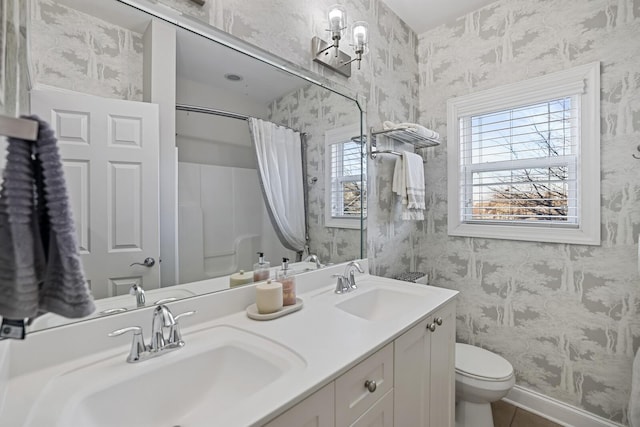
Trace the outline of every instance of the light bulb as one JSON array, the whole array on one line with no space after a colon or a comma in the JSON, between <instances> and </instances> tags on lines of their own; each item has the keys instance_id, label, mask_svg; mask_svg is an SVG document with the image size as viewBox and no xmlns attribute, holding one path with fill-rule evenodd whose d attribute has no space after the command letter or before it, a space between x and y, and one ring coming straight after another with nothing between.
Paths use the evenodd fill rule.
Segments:
<instances>
[{"instance_id":1,"label":"light bulb","mask_svg":"<svg viewBox=\"0 0 640 427\"><path fill-rule=\"evenodd\" d=\"M366 43L366 36L367 36L366 32L366 28L362 26L359 26L354 28L353 32L354 36L354 40L356 44L361 45L365 43Z\"/></svg>"},{"instance_id":2,"label":"light bulb","mask_svg":"<svg viewBox=\"0 0 640 427\"><path fill-rule=\"evenodd\" d=\"M329 19L330 30L335 33L340 32L346 27L346 11L341 5L335 5L331 7L328 15Z\"/></svg>"},{"instance_id":3,"label":"light bulb","mask_svg":"<svg viewBox=\"0 0 640 427\"><path fill-rule=\"evenodd\" d=\"M368 38L368 24L363 21L358 21L353 24L353 28L352 32L353 36L353 44L356 51L359 51L364 54L367 50Z\"/></svg>"}]
</instances>

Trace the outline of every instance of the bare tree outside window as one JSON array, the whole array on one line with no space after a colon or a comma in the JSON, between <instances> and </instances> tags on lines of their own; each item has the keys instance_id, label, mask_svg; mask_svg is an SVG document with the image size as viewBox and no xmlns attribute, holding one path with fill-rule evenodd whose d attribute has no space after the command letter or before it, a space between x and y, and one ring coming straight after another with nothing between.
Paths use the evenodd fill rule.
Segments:
<instances>
[{"instance_id":1,"label":"bare tree outside window","mask_svg":"<svg viewBox=\"0 0 640 427\"><path fill-rule=\"evenodd\" d=\"M471 144L466 152L470 183L467 219L486 221L557 221L566 222L571 220L570 204L576 199L572 189L574 155L573 150L573 139L576 127L571 108L571 98L564 98L543 103L472 117L465 119L468 124L467 137Z\"/></svg>"}]
</instances>

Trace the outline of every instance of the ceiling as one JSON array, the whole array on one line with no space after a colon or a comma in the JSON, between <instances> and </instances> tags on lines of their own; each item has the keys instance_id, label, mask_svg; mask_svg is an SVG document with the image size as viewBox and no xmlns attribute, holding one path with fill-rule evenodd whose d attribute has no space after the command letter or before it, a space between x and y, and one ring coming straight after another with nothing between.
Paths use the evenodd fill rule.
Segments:
<instances>
[{"instance_id":1,"label":"ceiling","mask_svg":"<svg viewBox=\"0 0 640 427\"><path fill-rule=\"evenodd\" d=\"M470 12L494 2L496 0L383 0L390 8L418 34L421 34L444 23L451 21Z\"/></svg>"},{"instance_id":2,"label":"ceiling","mask_svg":"<svg viewBox=\"0 0 640 427\"><path fill-rule=\"evenodd\" d=\"M308 84L305 80L283 71L201 36L178 27L176 32L177 54L177 77L216 87L225 91L249 97L264 106L271 101ZM140 33L144 33L152 18L144 12L117 1L57 0L59 2L77 10ZM242 81L230 81L224 77L228 74L235 74L242 77Z\"/></svg>"},{"instance_id":3,"label":"ceiling","mask_svg":"<svg viewBox=\"0 0 640 427\"><path fill-rule=\"evenodd\" d=\"M177 30L177 73L178 77L223 89L228 92L232 92L247 96L264 105L271 101L308 84L306 81L227 47L198 35L182 29ZM234 74L242 77L242 81L230 81L224 77L228 74Z\"/></svg>"}]
</instances>

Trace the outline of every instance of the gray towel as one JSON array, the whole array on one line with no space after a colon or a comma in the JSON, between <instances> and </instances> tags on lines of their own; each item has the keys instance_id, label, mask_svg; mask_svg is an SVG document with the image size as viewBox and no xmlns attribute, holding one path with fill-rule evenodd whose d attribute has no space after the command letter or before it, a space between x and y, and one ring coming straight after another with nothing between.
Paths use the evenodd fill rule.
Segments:
<instances>
[{"instance_id":1,"label":"gray towel","mask_svg":"<svg viewBox=\"0 0 640 427\"><path fill-rule=\"evenodd\" d=\"M39 122L38 140L34 143L10 138L7 159L0 196L0 315L10 319L32 318L46 311L72 318L84 317L92 313L95 307L85 280L77 248L75 231L60 158L54 133L47 123L33 116L28 118Z\"/></svg>"}]
</instances>

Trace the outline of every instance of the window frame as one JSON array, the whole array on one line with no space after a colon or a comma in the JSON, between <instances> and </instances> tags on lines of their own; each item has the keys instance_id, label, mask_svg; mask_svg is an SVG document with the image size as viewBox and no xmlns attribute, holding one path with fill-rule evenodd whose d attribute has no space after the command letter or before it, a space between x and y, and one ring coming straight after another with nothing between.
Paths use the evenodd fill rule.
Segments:
<instances>
[{"instance_id":1,"label":"window frame","mask_svg":"<svg viewBox=\"0 0 640 427\"><path fill-rule=\"evenodd\" d=\"M366 219L366 214L351 218L343 217L338 218L332 216L332 209L333 189L331 172L331 146L337 144L349 142L352 137L360 135L361 130L359 123L328 130L325 133L324 161L325 171L325 194L324 225L327 227L338 228L357 229L361 229L361 219ZM339 183L352 182L361 182L361 190L365 196L361 196L361 203L364 202L366 195L366 173L361 173L359 179L355 179L356 175L352 176L346 177L340 173L338 180ZM366 164L366 159L363 159L363 164ZM367 208L366 204L360 207Z\"/></svg>"},{"instance_id":2,"label":"window frame","mask_svg":"<svg viewBox=\"0 0 640 427\"><path fill-rule=\"evenodd\" d=\"M588 64L526 80L450 99L447 103L448 197L448 235L459 236L542 242L600 245L600 114L600 62ZM462 160L462 143L460 139L460 119L467 116L484 114L552 100L562 97L573 97L579 101L579 139L576 170L578 177L576 189L579 198L575 207L578 218L577 226L544 222L515 222L511 224L467 221L462 221L462 208L465 202L464 173L468 173Z\"/></svg>"}]
</instances>

